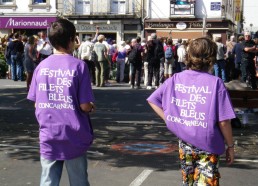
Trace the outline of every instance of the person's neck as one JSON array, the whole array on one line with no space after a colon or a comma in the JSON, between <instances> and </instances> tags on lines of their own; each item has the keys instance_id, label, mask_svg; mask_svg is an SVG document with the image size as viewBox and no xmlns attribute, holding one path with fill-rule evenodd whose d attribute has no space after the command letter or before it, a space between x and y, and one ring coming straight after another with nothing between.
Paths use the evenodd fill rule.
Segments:
<instances>
[{"instance_id":1,"label":"person's neck","mask_svg":"<svg viewBox=\"0 0 258 186\"><path fill-rule=\"evenodd\" d=\"M62 48L58 50L56 49L55 48L53 53L59 55L70 55L71 53L71 52L65 49Z\"/></svg>"}]
</instances>

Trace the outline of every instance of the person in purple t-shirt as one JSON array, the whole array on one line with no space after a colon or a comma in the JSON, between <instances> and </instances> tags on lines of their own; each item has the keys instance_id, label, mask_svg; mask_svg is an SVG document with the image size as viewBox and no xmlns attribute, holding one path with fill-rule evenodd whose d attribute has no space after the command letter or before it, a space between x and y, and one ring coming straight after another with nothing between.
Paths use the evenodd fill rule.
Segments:
<instances>
[{"instance_id":1,"label":"person in purple t-shirt","mask_svg":"<svg viewBox=\"0 0 258 186\"><path fill-rule=\"evenodd\" d=\"M88 186L87 161L86 153L93 140L93 132L90 121L89 112L95 111L94 98L91 86L89 71L84 62L75 58L71 55L73 51L76 30L73 24L66 19L60 19L52 24L49 33L49 39L52 45L55 49L53 54L39 64L34 72L30 89L27 98L35 102L36 109L35 113L39 126L40 156L42 169L40 186L50 185L59 185L62 173L63 165L65 163L69 178L70 185L83 186Z\"/></svg>"},{"instance_id":2,"label":"person in purple t-shirt","mask_svg":"<svg viewBox=\"0 0 258 186\"><path fill-rule=\"evenodd\" d=\"M229 97L226 89L222 80L208 73L216 60L217 47L214 42L207 38L198 38L190 43L187 59L187 70L176 74L164 82L147 100L156 113L165 121L167 128L179 138L179 153L182 172L182 177L183 185L219 185L219 181L220 175L218 170L219 160L219 156L225 152L225 142L227 146L226 153L226 159L228 164L232 164L234 160L234 147L231 124L231 119L236 117Z\"/></svg>"}]
</instances>

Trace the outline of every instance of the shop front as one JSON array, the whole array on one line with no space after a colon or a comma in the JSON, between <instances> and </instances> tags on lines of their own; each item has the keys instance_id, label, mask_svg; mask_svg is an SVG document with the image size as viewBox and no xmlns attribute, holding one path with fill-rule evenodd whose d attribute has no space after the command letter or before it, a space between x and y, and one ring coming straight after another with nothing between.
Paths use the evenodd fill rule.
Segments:
<instances>
[{"instance_id":1,"label":"shop front","mask_svg":"<svg viewBox=\"0 0 258 186\"><path fill-rule=\"evenodd\" d=\"M37 34L39 31L46 30L50 27L51 23L55 21L56 19L56 17L0 17L0 35L1 37L10 33L19 31L22 34L29 36L35 34Z\"/></svg>"},{"instance_id":2,"label":"shop front","mask_svg":"<svg viewBox=\"0 0 258 186\"><path fill-rule=\"evenodd\" d=\"M123 40L131 39L136 37L136 36L140 35L141 31L141 30L139 22L132 20L134 21L116 20L69 20L71 21L75 24L76 30L79 35L80 39L80 40L84 40L86 36L94 37L96 32L96 27L100 28L99 29L99 34L103 34L107 40L108 39L114 40L118 43Z\"/></svg>"},{"instance_id":3,"label":"shop front","mask_svg":"<svg viewBox=\"0 0 258 186\"><path fill-rule=\"evenodd\" d=\"M222 41L225 42L233 32L233 25L230 21L222 20L209 20L205 21L198 19L189 19L176 21L174 20L172 21L168 19L160 19L158 20L154 19L150 19L145 21L145 37L147 38L150 34L154 32L156 33L158 37L173 38L171 39L176 40L180 38L184 40L193 39L200 37L207 36L209 36L213 38L218 37L222 37Z\"/></svg>"}]
</instances>

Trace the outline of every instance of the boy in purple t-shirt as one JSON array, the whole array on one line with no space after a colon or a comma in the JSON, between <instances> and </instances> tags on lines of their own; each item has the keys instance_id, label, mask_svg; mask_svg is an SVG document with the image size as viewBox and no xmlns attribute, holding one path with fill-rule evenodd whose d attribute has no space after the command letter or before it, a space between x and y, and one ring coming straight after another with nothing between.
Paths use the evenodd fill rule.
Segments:
<instances>
[{"instance_id":1,"label":"boy in purple t-shirt","mask_svg":"<svg viewBox=\"0 0 258 186\"><path fill-rule=\"evenodd\" d=\"M219 185L219 181L220 175L218 169L219 159L219 155L223 154L225 150L225 142L227 146L226 153L226 159L228 164L232 164L234 160L234 147L231 124L231 119L236 117L233 109L226 89L222 80L208 73L210 69L216 61L217 46L214 42L206 38L198 38L190 43L188 53L187 70L177 74L165 81L163 85L154 92L147 100L156 113L166 122L167 128L179 138L179 153L181 165L183 185Z\"/></svg>"},{"instance_id":2,"label":"boy in purple t-shirt","mask_svg":"<svg viewBox=\"0 0 258 186\"><path fill-rule=\"evenodd\" d=\"M35 102L36 111L35 113L39 124L40 154L42 168L41 181L40 186L51 185L59 185L63 166L65 162L69 178L70 185L85 186L89 186L87 171L87 160L86 153L93 140L93 132L90 121L89 112L95 110L94 99L90 81L90 77L87 66L84 62L75 58L71 55L73 51L76 30L73 24L66 19L60 19L52 24L49 33L49 39L54 49L54 54L42 61L37 67L34 72L30 89L27 98Z\"/></svg>"}]
</instances>

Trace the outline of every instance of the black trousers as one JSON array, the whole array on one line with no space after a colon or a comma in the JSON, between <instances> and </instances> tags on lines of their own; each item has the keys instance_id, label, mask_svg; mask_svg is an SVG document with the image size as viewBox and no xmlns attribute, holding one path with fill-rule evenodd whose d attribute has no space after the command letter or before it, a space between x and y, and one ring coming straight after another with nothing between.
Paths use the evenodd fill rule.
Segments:
<instances>
[{"instance_id":1,"label":"black trousers","mask_svg":"<svg viewBox=\"0 0 258 186\"><path fill-rule=\"evenodd\" d=\"M84 60L85 63L87 64L89 71L91 79L91 81L95 86L96 81L95 70L95 65L93 61L88 60Z\"/></svg>"},{"instance_id":2,"label":"black trousers","mask_svg":"<svg viewBox=\"0 0 258 186\"><path fill-rule=\"evenodd\" d=\"M158 62L156 63L148 63L148 81L147 86L152 86L152 80L154 76L155 78L155 86L159 86L159 82L160 74L159 76L160 68L160 63Z\"/></svg>"},{"instance_id":3,"label":"black trousers","mask_svg":"<svg viewBox=\"0 0 258 186\"><path fill-rule=\"evenodd\" d=\"M257 88L256 79L256 70L254 60L242 60L241 64L242 78L243 81L246 82L246 80L250 80L250 81L252 88L252 89L256 89Z\"/></svg>"},{"instance_id":4,"label":"black trousers","mask_svg":"<svg viewBox=\"0 0 258 186\"><path fill-rule=\"evenodd\" d=\"M131 71L131 85L133 85L134 87L135 83L135 78L136 80L136 86L140 86L141 79L142 63L130 63ZM137 76L137 80L136 78Z\"/></svg>"}]
</instances>

